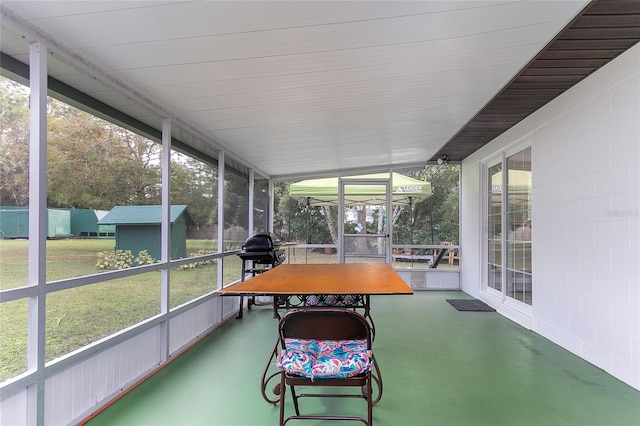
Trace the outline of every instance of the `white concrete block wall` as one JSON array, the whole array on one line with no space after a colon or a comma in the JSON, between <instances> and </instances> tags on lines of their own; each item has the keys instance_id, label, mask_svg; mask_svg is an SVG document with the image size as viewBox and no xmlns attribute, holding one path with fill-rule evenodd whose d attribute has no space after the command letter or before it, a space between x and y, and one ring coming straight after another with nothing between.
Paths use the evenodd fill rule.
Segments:
<instances>
[{"instance_id":1,"label":"white concrete block wall","mask_svg":"<svg viewBox=\"0 0 640 426\"><path fill-rule=\"evenodd\" d=\"M640 118L638 106L640 101L640 49L637 47L564 95L561 102L553 102L546 109L556 109L556 117L533 131L531 138L534 165L533 180L534 266L535 282L532 328L635 387L640 389L640 365L638 361L638 344L640 337L640 300L632 295L632 287L638 286L640 260L638 227L639 211L638 184L631 181L635 171L640 167ZM546 270L547 274L538 277L537 272Z\"/></svg>"},{"instance_id":2,"label":"white concrete block wall","mask_svg":"<svg viewBox=\"0 0 640 426\"><path fill-rule=\"evenodd\" d=\"M482 162L520 140L531 141L533 164L533 305L531 323L532 329L640 390L640 196L640 44L636 46L490 143L463 163L462 229L480 229L478 218L481 213L478 177ZM472 279L482 273L480 232L463 232L461 244L467 260L478 259L478 263L465 262L461 275L463 289L478 297L483 297L483 290ZM497 309L509 317L509 307L498 304Z\"/></svg>"}]
</instances>

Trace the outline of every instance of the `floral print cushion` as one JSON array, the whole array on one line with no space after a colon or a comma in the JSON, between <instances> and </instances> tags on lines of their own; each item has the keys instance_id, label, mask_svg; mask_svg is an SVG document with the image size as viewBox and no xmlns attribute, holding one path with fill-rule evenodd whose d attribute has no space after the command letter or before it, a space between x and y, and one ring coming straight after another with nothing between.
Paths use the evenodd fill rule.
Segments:
<instances>
[{"instance_id":1,"label":"floral print cushion","mask_svg":"<svg viewBox=\"0 0 640 426\"><path fill-rule=\"evenodd\" d=\"M337 378L352 377L370 371L373 366L372 352L367 349L367 343L366 339L348 340L311 340L287 338L284 343L286 348L278 357L276 366L288 373L311 378Z\"/></svg>"}]
</instances>

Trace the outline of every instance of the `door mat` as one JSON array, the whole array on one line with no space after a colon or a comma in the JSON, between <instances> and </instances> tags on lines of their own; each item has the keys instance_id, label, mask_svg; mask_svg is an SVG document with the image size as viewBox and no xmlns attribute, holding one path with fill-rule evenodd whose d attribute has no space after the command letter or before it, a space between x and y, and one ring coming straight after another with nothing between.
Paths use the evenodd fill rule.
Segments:
<instances>
[{"instance_id":1,"label":"door mat","mask_svg":"<svg viewBox=\"0 0 640 426\"><path fill-rule=\"evenodd\" d=\"M479 300L475 299L446 299L446 301L456 308L459 311L478 311L495 312L495 309L494 309L485 303Z\"/></svg>"}]
</instances>

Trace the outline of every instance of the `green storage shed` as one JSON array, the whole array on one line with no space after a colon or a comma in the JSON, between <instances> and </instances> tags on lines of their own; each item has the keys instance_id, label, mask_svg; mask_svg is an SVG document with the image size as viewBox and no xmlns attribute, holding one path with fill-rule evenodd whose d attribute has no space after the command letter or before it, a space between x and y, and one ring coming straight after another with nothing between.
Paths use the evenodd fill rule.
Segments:
<instances>
[{"instance_id":1,"label":"green storage shed","mask_svg":"<svg viewBox=\"0 0 640 426\"><path fill-rule=\"evenodd\" d=\"M18 207L4 206L0 208L0 239L7 238L28 238L29 234L29 211L28 207ZM46 234L47 238L67 238L72 236L71 229L71 219L69 210L57 209L47 209L47 230Z\"/></svg>"},{"instance_id":2,"label":"green storage shed","mask_svg":"<svg viewBox=\"0 0 640 426\"><path fill-rule=\"evenodd\" d=\"M137 256L139 252L145 250L156 260L161 258L161 221L162 213L160 205L145 205L141 206L116 206L97 223L101 225L115 225L115 250L130 250L133 255ZM172 259L186 258L186 239L188 226L196 224L193 217L188 210L186 205L171 205L170 212L171 234L170 238L171 242L170 255Z\"/></svg>"},{"instance_id":3,"label":"green storage shed","mask_svg":"<svg viewBox=\"0 0 640 426\"><path fill-rule=\"evenodd\" d=\"M29 224L29 212L28 207L1 206L0 209L0 239L9 238L28 238Z\"/></svg>"},{"instance_id":4,"label":"green storage shed","mask_svg":"<svg viewBox=\"0 0 640 426\"><path fill-rule=\"evenodd\" d=\"M47 209L47 238L67 238L72 236L71 229L71 216L69 210L57 209Z\"/></svg>"},{"instance_id":5,"label":"green storage shed","mask_svg":"<svg viewBox=\"0 0 640 426\"><path fill-rule=\"evenodd\" d=\"M71 216L71 232L74 237L83 238L115 238L115 225L99 225L98 221L107 215L109 212L104 210L82 209L69 209Z\"/></svg>"}]
</instances>

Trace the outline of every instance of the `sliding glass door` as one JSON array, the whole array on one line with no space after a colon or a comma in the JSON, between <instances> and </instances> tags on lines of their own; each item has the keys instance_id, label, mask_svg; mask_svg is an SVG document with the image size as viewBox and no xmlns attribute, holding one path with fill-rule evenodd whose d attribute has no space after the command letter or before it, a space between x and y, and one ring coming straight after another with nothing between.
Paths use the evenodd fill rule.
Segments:
<instances>
[{"instance_id":1,"label":"sliding glass door","mask_svg":"<svg viewBox=\"0 0 640 426\"><path fill-rule=\"evenodd\" d=\"M486 235L487 273L485 286L500 294L504 300L508 298L528 305L532 305L532 260L531 256L532 234L531 205L532 198L531 149L528 147L510 155L506 155L498 161L488 164L486 170Z\"/></svg>"}]
</instances>

